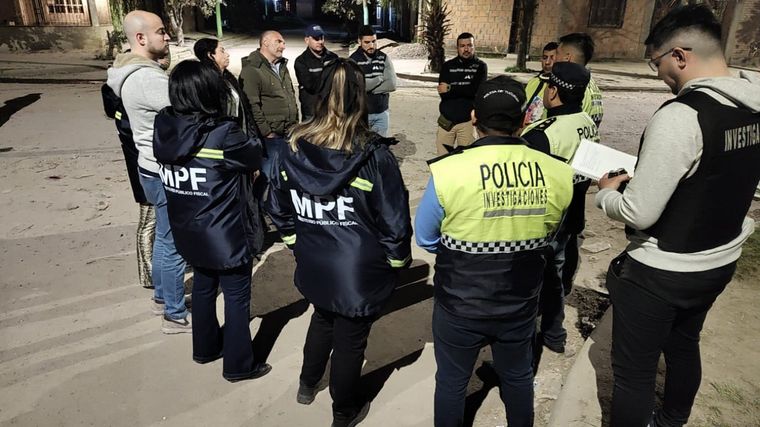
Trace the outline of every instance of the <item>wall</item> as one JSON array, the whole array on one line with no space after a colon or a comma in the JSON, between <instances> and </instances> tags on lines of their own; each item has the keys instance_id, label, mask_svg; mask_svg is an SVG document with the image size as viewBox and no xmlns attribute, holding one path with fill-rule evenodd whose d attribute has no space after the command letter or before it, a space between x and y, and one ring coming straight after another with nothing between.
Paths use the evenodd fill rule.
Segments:
<instances>
[{"instance_id":1,"label":"wall","mask_svg":"<svg viewBox=\"0 0 760 427\"><path fill-rule=\"evenodd\" d=\"M760 24L760 0L747 0L737 4L732 19L731 26L731 30L728 35L725 50L726 56L729 64L750 67L760 67Z\"/></svg>"},{"instance_id":2,"label":"wall","mask_svg":"<svg viewBox=\"0 0 760 427\"><path fill-rule=\"evenodd\" d=\"M643 43L649 32L654 4L654 0L627 0L625 13L622 28L610 28L588 27L588 20L590 0L540 0L534 26L530 52L532 56L539 56L544 45L550 41L555 41L562 35L574 32L588 32L596 43L595 58L613 58L640 59L644 57L645 47Z\"/></svg>"},{"instance_id":3,"label":"wall","mask_svg":"<svg viewBox=\"0 0 760 427\"><path fill-rule=\"evenodd\" d=\"M449 1L449 17L451 25L450 32L446 39L447 48L454 49L456 38L461 32L471 32L475 37L477 51L505 52L509 43L510 29L512 18L513 0L472 0L466 1L460 0L458 1Z\"/></svg>"},{"instance_id":4,"label":"wall","mask_svg":"<svg viewBox=\"0 0 760 427\"><path fill-rule=\"evenodd\" d=\"M17 25L19 24L16 13L15 6L13 1L0 1L0 25L7 25L10 21Z\"/></svg>"},{"instance_id":5,"label":"wall","mask_svg":"<svg viewBox=\"0 0 760 427\"><path fill-rule=\"evenodd\" d=\"M0 26L0 49L21 50L44 50L51 49L68 50L72 49L99 50L105 46L106 32L114 30L111 26L91 27L36 27Z\"/></svg>"}]
</instances>

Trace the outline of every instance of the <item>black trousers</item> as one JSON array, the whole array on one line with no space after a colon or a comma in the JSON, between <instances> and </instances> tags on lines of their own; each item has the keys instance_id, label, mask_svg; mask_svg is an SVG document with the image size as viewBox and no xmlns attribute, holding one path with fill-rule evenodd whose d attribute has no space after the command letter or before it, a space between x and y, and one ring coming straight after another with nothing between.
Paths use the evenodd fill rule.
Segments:
<instances>
[{"instance_id":1,"label":"black trousers","mask_svg":"<svg viewBox=\"0 0 760 427\"><path fill-rule=\"evenodd\" d=\"M707 314L713 303L731 279L736 267L736 262L716 269L699 272L672 272L646 266L624 253L612 261L607 274L607 285L613 306L612 363L614 382L611 421L613 426L645 427L652 417L657 367L661 353L665 355L666 371L663 407L656 415L657 427L682 426L687 422L701 381L700 334Z\"/></svg>"},{"instance_id":2,"label":"black trousers","mask_svg":"<svg viewBox=\"0 0 760 427\"><path fill-rule=\"evenodd\" d=\"M229 380L233 380L250 377L255 367L249 323L251 292L251 282L252 262L242 266L228 270L214 270L192 266L194 274L192 296L193 306L192 315L193 359L200 364L218 359L223 353L223 377ZM225 325L221 329L218 321L216 307L217 292L220 285L224 298Z\"/></svg>"},{"instance_id":3,"label":"black trousers","mask_svg":"<svg viewBox=\"0 0 760 427\"><path fill-rule=\"evenodd\" d=\"M315 306L307 334L303 351L304 357L300 378L301 383L310 387L315 387L324 374L329 359L330 363L330 393L333 400L333 413L349 416L359 410L363 402L359 392L359 383L367 341L375 317L362 317L350 318Z\"/></svg>"},{"instance_id":4,"label":"black trousers","mask_svg":"<svg viewBox=\"0 0 760 427\"><path fill-rule=\"evenodd\" d=\"M532 352L531 348L533 335L535 330L536 312L522 319L467 319L453 315L437 303L434 305L433 322L434 352L437 366L434 405L434 427L458 427L463 425L466 391L476 361L481 348L487 345L491 346L493 357L493 365L501 381L500 394L506 409L509 427L528 427L533 425L533 391Z\"/></svg>"},{"instance_id":5,"label":"black trousers","mask_svg":"<svg viewBox=\"0 0 760 427\"><path fill-rule=\"evenodd\" d=\"M575 246L576 236L565 232L560 232L552 245L552 255L547 257L547 261L544 270L544 276L539 299L539 311L541 318L539 329L544 343L555 346L564 346L567 338L567 332L563 324L565 316L564 309L564 299L565 295L563 277L564 271L570 267L566 262L566 251L569 241Z\"/></svg>"}]
</instances>

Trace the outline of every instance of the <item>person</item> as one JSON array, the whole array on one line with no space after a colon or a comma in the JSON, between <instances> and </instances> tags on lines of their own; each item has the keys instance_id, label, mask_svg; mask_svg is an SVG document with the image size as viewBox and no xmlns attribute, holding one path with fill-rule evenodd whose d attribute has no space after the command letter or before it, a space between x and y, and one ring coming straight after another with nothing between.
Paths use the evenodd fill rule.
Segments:
<instances>
[{"instance_id":1,"label":"person","mask_svg":"<svg viewBox=\"0 0 760 427\"><path fill-rule=\"evenodd\" d=\"M310 404L314 399L330 358L330 391L333 401L333 427L354 426L366 416L369 406L360 395L359 382L369 332L395 287L397 271L411 263L411 229L409 198L396 160L388 146L397 140L383 138L369 129L366 120L366 91L362 70L350 59L338 59L324 70L324 82L318 95L314 118L295 127L289 139L289 150L282 158L266 204L267 210L289 247L293 248L296 261L295 285L314 308L303 351L304 356L297 396L298 403Z\"/></svg>"},{"instance_id":2,"label":"person","mask_svg":"<svg viewBox=\"0 0 760 427\"><path fill-rule=\"evenodd\" d=\"M655 112L643 133L635 174L622 193L615 190L631 176L602 177L595 201L608 217L626 224L629 243L625 251L611 262L606 280L613 306L612 361L614 380L610 423L616 426L681 426L687 423L701 379L700 334L706 316L714 301L731 280L744 243L754 230L754 222L746 216L760 176L760 78L745 72L734 78L728 68L721 47L721 24L705 5L690 5L675 8L654 25L645 42L651 50L650 65L676 96ZM664 352L666 367L663 407L653 414L656 376L660 357Z\"/></svg>"},{"instance_id":3,"label":"person","mask_svg":"<svg viewBox=\"0 0 760 427\"><path fill-rule=\"evenodd\" d=\"M524 140L515 136L522 124L525 97L523 85L505 75L483 82L475 97L472 120L479 137L470 146L458 148L449 154L430 161L431 177L419 206L415 220L415 235L418 246L436 255L434 283L433 336L437 368L434 404L434 423L436 427L461 426L463 422L466 389L481 347L490 344L494 359L493 365L501 381L501 393L510 426L531 426L533 422L533 380L531 347L535 329L537 302L545 264L544 251L551 241L572 196L572 169L563 162L529 147Z\"/></svg>"},{"instance_id":4,"label":"person","mask_svg":"<svg viewBox=\"0 0 760 427\"><path fill-rule=\"evenodd\" d=\"M223 357L223 377L231 382L260 377L270 371L271 366L254 360L249 323L251 291L252 261L263 241L263 234L255 218L257 203L240 203L252 199L252 182L261 162L261 144L257 137L247 136L233 118L227 116L229 90L219 75L218 67L198 61L183 61L177 65L170 76L169 91L171 106L160 111L155 120L154 154L161 165L160 173L166 193L169 217L178 250L193 268L193 359L198 363L207 363ZM219 327L216 310L217 291L220 285L224 296L224 328Z\"/></svg>"},{"instance_id":5,"label":"person","mask_svg":"<svg viewBox=\"0 0 760 427\"><path fill-rule=\"evenodd\" d=\"M358 42L359 46L355 52L349 56L362 68L365 76L366 88L368 94L367 101L368 121L370 129L382 136L387 136L389 127L389 93L396 90L396 75L390 58L384 53L377 49L377 39L374 29L368 25L363 25L359 32Z\"/></svg>"},{"instance_id":6,"label":"person","mask_svg":"<svg viewBox=\"0 0 760 427\"><path fill-rule=\"evenodd\" d=\"M436 141L437 153L441 155L458 146L466 146L472 143L474 139L474 130L470 120L473 98L480 84L487 79L487 64L475 56L474 37L471 33L464 32L457 37L457 56L444 63L439 77L438 92L441 98Z\"/></svg>"},{"instance_id":7,"label":"person","mask_svg":"<svg viewBox=\"0 0 760 427\"><path fill-rule=\"evenodd\" d=\"M219 70L226 85L230 96L227 97L227 107L224 113L230 117L234 117L242 130L247 134L253 136L257 136L256 126L255 126L250 108L250 104L245 97L245 93L243 92L237 79L228 69L230 61L230 56L222 44L217 39L211 38L200 38L193 46L194 53L200 62L211 65Z\"/></svg>"},{"instance_id":8,"label":"person","mask_svg":"<svg viewBox=\"0 0 760 427\"><path fill-rule=\"evenodd\" d=\"M594 53L595 45L592 38L587 33L572 33L560 37L555 62L573 62L585 66L591 61ZM584 111L591 116L599 129L603 119L603 109L602 94L592 77L587 87L582 106Z\"/></svg>"},{"instance_id":9,"label":"person","mask_svg":"<svg viewBox=\"0 0 760 427\"><path fill-rule=\"evenodd\" d=\"M271 165L279 152L283 150L284 140L291 127L298 123L298 112L294 89L287 65L287 58L283 57L285 42L281 34L275 31L264 31L260 38L260 48L252 53L244 60L240 76L240 83L250 103L254 121L260 135L264 140L264 151L265 157L262 167L262 173L269 179Z\"/></svg>"},{"instance_id":10,"label":"person","mask_svg":"<svg viewBox=\"0 0 760 427\"><path fill-rule=\"evenodd\" d=\"M317 25L311 25L305 29L305 38L306 48L303 53L296 58L294 66L299 89L299 99L301 106L301 115L303 121L309 121L314 115L314 109L316 102L316 97L321 79L321 75L324 68L338 58L336 54L330 51L324 46L325 42L325 34L321 26Z\"/></svg>"},{"instance_id":11,"label":"person","mask_svg":"<svg viewBox=\"0 0 760 427\"><path fill-rule=\"evenodd\" d=\"M159 174L159 166L155 159L152 147L155 115L163 108L169 105L168 86L168 77L156 61L169 53L169 37L160 18L156 15L145 11L132 11L124 18L124 29L132 52L117 56L113 67L108 69L107 83L122 100L129 119L134 140L139 152L138 161L139 179L147 199L156 209L156 223L152 262L152 276L154 287L152 309L154 313L163 312L162 331L167 334L190 333L192 328L184 297L184 282L185 262L177 251L168 218L165 193Z\"/></svg>"},{"instance_id":12,"label":"person","mask_svg":"<svg viewBox=\"0 0 760 427\"><path fill-rule=\"evenodd\" d=\"M121 100L107 84L102 84L101 91L104 108L107 117L114 119L118 136L120 140L133 197L139 208L139 214L136 232L136 253L138 268L138 283L145 288L154 288L151 273L152 248L155 235L155 208L148 202L139 180L139 174L137 162L139 153L133 139L128 116ZM163 315L163 306L154 314Z\"/></svg>"},{"instance_id":13,"label":"person","mask_svg":"<svg viewBox=\"0 0 760 427\"><path fill-rule=\"evenodd\" d=\"M545 117L545 108L543 104L543 95L547 78L551 75L552 67L554 65L558 44L553 41L546 44L542 50L541 63L542 69L540 73L529 80L526 85L525 89L527 104L525 118L522 126L526 126L539 120Z\"/></svg>"},{"instance_id":14,"label":"person","mask_svg":"<svg viewBox=\"0 0 760 427\"><path fill-rule=\"evenodd\" d=\"M582 110L582 103L587 85L590 79L590 73L584 66L570 62L559 62L554 65L545 85L543 105L547 110L548 118L535 122L523 130L522 136L530 146L570 164L582 139L600 142L598 130L590 116ZM567 332L563 325L564 317L564 296L571 291L572 281L564 283L565 253L568 244L577 247L577 235L581 233L585 225L585 195L591 181L577 174L573 179L573 195L571 203L553 246L547 261L543 284L539 300L541 319L537 343L557 353L565 353ZM578 269L574 265L566 268Z\"/></svg>"}]
</instances>

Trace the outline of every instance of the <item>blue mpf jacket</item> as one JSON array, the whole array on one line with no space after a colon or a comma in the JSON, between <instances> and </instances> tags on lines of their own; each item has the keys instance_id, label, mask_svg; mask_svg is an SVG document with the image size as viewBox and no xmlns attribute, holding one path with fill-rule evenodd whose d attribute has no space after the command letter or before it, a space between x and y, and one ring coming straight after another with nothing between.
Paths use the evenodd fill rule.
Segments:
<instances>
[{"instance_id":1,"label":"blue mpf jacket","mask_svg":"<svg viewBox=\"0 0 760 427\"><path fill-rule=\"evenodd\" d=\"M298 151L285 150L280 159L277 176L272 177L270 195L265 207L286 242L294 251L296 262L295 284L303 295L315 306L349 317L373 316L378 314L396 286L396 270L407 266L411 259L411 226L408 195L397 162L387 145L398 141L373 134L362 148L349 155L342 151L318 147L305 141L298 141Z\"/></svg>"},{"instance_id":2,"label":"blue mpf jacket","mask_svg":"<svg viewBox=\"0 0 760 427\"><path fill-rule=\"evenodd\" d=\"M258 138L247 136L232 118L215 119L196 114L186 115L176 113L170 106L159 112L155 119L153 148L155 157L161 166L159 173L163 182L167 198L169 219L177 250L191 266L220 270L230 269L250 262L262 246L263 236L257 201L252 192L253 172L259 169L261 164L261 144Z\"/></svg>"}]
</instances>

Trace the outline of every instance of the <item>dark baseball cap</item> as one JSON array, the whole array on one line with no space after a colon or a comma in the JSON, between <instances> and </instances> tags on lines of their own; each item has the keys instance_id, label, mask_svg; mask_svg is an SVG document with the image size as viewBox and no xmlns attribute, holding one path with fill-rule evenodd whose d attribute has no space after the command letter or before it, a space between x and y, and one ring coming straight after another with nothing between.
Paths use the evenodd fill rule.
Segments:
<instances>
[{"instance_id":1,"label":"dark baseball cap","mask_svg":"<svg viewBox=\"0 0 760 427\"><path fill-rule=\"evenodd\" d=\"M551 74L546 78L553 86L557 86L567 90L576 91L585 91L590 79L590 72L585 66L571 62L558 62L553 65Z\"/></svg>"},{"instance_id":2,"label":"dark baseball cap","mask_svg":"<svg viewBox=\"0 0 760 427\"><path fill-rule=\"evenodd\" d=\"M320 25L311 25L306 28L305 32L305 36L310 37L316 38L317 39L322 37L326 34L325 33Z\"/></svg>"},{"instance_id":3,"label":"dark baseball cap","mask_svg":"<svg viewBox=\"0 0 760 427\"><path fill-rule=\"evenodd\" d=\"M519 125L524 115L522 109L526 99L524 86L520 83L508 76L499 76L482 83L477 91L474 102L474 111L477 122L486 127L497 130L512 131Z\"/></svg>"}]
</instances>

